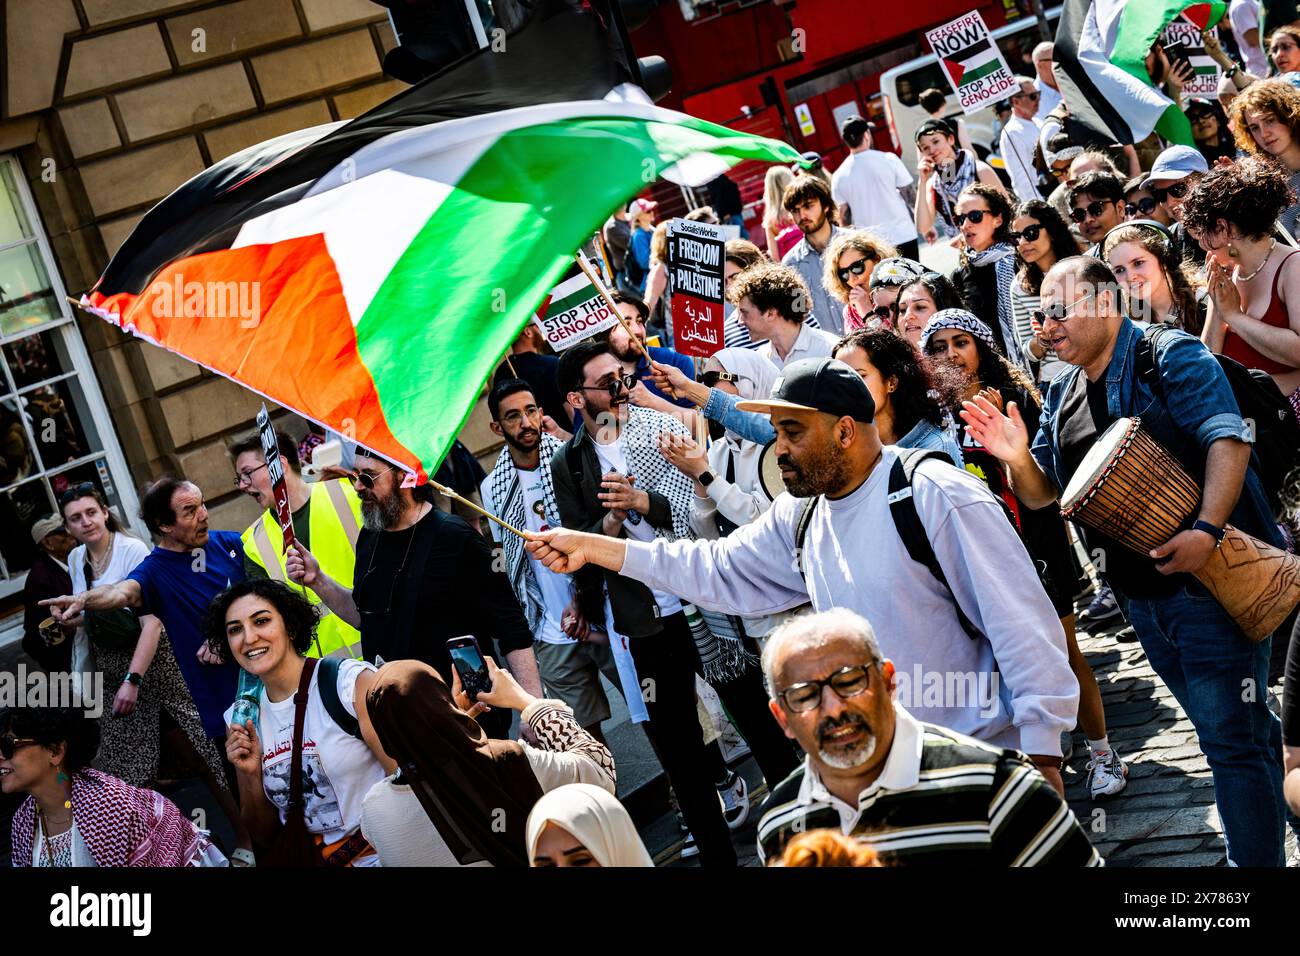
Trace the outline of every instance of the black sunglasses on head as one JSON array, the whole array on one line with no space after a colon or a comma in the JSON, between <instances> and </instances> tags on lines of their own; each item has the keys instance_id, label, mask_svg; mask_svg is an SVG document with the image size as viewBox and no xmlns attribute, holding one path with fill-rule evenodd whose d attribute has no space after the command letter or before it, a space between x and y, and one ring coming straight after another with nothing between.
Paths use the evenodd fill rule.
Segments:
<instances>
[{"instance_id":1,"label":"black sunglasses on head","mask_svg":"<svg viewBox=\"0 0 1300 956\"><path fill-rule=\"evenodd\" d=\"M991 211L985 210L974 210L968 213L964 213L955 214L953 218L955 225L959 227L967 220L975 224L981 223L985 215L992 215Z\"/></svg>"},{"instance_id":2,"label":"black sunglasses on head","mask_svg":"<svg viewBox=\"0 0 1300 956\"><path fill-rule=\"evenodd\" d=\"M80 498L95 495L97 491L97 486L91 482L83 482L78 485L68 489L60 496L59 501L60 508L71 502Z\"/></svg>"},{"instance_id":3,"label":"black sunglasses on head","mask_svg":"<svg viewBox=\"0 0 1300 956\"><path fill-rule=\"evenodd\" d=\"M860 276L867 270L868 264L868 260L864 258L855 262L844 268L838 270L837 274L839 279L842 283L847 284L850 275Z\"/></svg>"},{"instance_id":4,"label":"black sunglasses on head","mask_svg":"<svg viewBox=\"0 0 1300 956\"><path fill-rule=\"evenodd\" d=\"M1151 197L1144 197L1136 203L1126 203L1125 206L1126 213L1129 217L1133 217L1139 214L1143 216L1149 216L1155 209L1158 204L1157 200Z\"/></svg>"},{"instance_id":5,"label":"black sunglasses on head","mask_svg":"<svg viewBox=\"0 0 1300 956\"><path fill-rule=\"evenodd\" d=\"M1035 242L1039 238L1044 228L1041 224L1033 224L1024 228L1018 233L1013 233L1013 238L1016 242L1023 241Z\"/></svg>"},{"instance_id":6,"label":"black sunglasses on head","mask_svg":"<svg viewBox=\"0 0 1300 956\"><path fill-rule=\"evenodd\" d=\"M1074 207L1071 210L1071 219L1076 223L1082 223L1088 218L1098 218L1109 203L1104 203L1100 201L1094 201L1086 206Z\"/></svg>"},{"instance_id":7,"label":"black sunglasses on head","mask_svg":"<svg viewBox=\"0 0 1300 956\"><path fill-rule=\"evenodd\" d=\"M1184 181L1179 181L1166 188L1152 188L1152 193L1160 203L1166 202L1167 198L1182 199L1186 196L1189 189L1188 183Z\"/></svg>"}]
</instances>

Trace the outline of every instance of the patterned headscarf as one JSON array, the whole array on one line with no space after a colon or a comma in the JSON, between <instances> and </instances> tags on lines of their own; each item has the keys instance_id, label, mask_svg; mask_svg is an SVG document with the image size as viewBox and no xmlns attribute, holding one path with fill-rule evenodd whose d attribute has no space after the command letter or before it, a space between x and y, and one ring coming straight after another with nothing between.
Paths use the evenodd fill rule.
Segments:
<instances>
[{"instance_id":1,"label":"patterned headscarf","mask_svg":"<svg viewBox=\"0 0 1300 956\"><path fill-rule=\"evenodd\" d=\"M924 351L933 335L942 330L957 329L970 333L987 344L992 351L998 352L997 345L991 330L987 325L968 310L956 308L949 308L935 313L928 321L923 330L920 342L921 348Z\"/></svg>"}]
</instances>

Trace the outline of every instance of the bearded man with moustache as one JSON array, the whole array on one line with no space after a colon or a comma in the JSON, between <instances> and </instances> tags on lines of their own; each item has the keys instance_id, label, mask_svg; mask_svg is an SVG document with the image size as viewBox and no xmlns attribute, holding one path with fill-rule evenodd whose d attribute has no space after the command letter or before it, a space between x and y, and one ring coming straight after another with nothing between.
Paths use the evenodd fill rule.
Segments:
<instances>
[{"instance_id":1,"label":"bearded man with moustache","mask_svg":"<svg viewBox=\"0 0 1300 956\"><path fill-rule=\"evenodd\" d=\"M285 563L289 579L310 588L334 613L360 631L362 656L371 662L416 659L433 666L449 685L452 680L452 665L446 642L453 637L474 635L483 654L505 660L518 683L534 696L542 696L532 638L522 611L492 549L463 519L434 508L430 486L411 484L397 465L360 447L355 457L354 487L361 500L362 528L358 537L353 589L345 588L323 571L308 549L296 544ZM478 718L491 737L505 738L510 717L505 708L495 708Z\"/></svg>"},{"instance_id":2,"label":"bearded man with moustache","mask_svg":"<svg viewBox=\"0 0 1300 956\"><path fill-rule=\"evenodd\" d=\"M897 698L895 664L884 656L868 621L848 609L838 609L792 619L769 637L762 657L772 713L788 737L797 741L807 755L801 767L776 787L765 804L758 828L759 859L779 859L789 838L815 829L832 828L871 846L888 866L1100 866L1102 861L1067 805L1025 755L1013 749L992 747L939 726L918 721Z\"/></svg>"},{"instance_id":3,"label":"bearded man with moustache","mask_svg":"<svg viewBox=\"0 0 1300 956\"><path fill-rule=\"evenodd\" d=\"M819 611L845 606L870 620L884 652L910 680L914 692L906 703L917 718L996 745L1030 753L1046 778L1062 793L1060 736L1075 725L1080 689L1068 665L1064 633L1029 557L997 500L978 478L941 460L928 459L917 464L909 491L945 582L911 557L891 515L889 483L899 450L881 445L871 395L861 377L842 361L813 357L786 365L769 398L741 401L740 410L767 413L776 432L776 452L787 490L762 517L720 541L638 541L560 529L537 534L527 547L552 570L570 574L591 563L654 588L666 588L701 607L743 616L769 615L809 602ZM917 694L919 686L998 686L996 701L972 700L974 693ZM960 609L974 633L963 627ZM801 518L807 531L799 542Z\"/></svg>"}]
</instances>

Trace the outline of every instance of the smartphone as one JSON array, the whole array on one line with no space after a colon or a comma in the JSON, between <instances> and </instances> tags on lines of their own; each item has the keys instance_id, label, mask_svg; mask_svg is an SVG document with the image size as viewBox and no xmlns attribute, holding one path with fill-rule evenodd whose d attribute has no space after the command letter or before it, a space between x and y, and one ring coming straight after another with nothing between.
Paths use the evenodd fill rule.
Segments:
<instances>
[{"instance_id":1,"label":"smartphone","mask_svg":"<svg viewBox=\"0 0 1300 956\"><path fill-rule=\"evenodd\" d=\"M1172 67L1176 67L1179 62L1187 63L1190 67L1190 59L1186 43L1182 41L1177 41L1164 45L1164 49L1166 56Z\"/></svg>"},{"instance_id":2,"label":"smartphone","mask_svg":"<svg viewBox=\"0 0 1300 956\"><path fill-rule=\"evenodd\" d=\"M475 702L477 693L491 691L491 681L487 666L476 640L473 636L464 636L448 639L447 645L450 656L464 690L471 702Z\"/></svg>"}]
</instances>

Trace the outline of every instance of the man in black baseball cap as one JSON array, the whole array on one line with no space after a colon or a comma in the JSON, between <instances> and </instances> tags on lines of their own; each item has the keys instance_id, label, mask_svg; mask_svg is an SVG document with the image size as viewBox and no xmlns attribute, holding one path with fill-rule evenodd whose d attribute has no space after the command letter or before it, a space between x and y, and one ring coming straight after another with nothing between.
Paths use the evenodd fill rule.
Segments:
<instances>
[{"instance_id":1,"label":"man in black baseball cap","mask_svg":"<svg viewBox=\"0 0 1300 956\"><path fill-rule=\"evenodd\" d=\"M556 529L529 536L528 551L556 573L572 573L589 562L674 594L703 608L741 616L771 615L810 602L817 612L845 606L870 620L882 652L902 674L966 674L991 692L972 699L936 701L913 691L898 701L921 721L944 726L995 746L1028 752L1060 794L1064 791L1059 772L1061 732L1072 730L1077 717L1079 686L1068 665L1063 630L1024 547L998 501L979 478L937 457L905 458L903 449L881 445L871 395L858 373L837 359L811 357L788 364L767 399L746 400L738 408L768 414L776 432L775 451L788 492L741 532L717 540L637 541Z\"/></svg>"}]
</instances>

